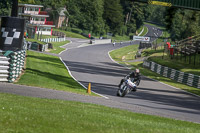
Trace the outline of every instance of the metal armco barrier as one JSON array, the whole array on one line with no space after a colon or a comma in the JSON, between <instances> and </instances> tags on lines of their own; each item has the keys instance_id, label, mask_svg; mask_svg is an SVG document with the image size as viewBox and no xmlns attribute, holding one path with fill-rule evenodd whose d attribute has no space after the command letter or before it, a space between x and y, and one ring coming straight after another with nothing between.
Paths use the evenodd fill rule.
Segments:
<instances>
[{"instance_id":1,"label":"metal armco barrier","mask_svg":"<svg viewBox=\"0 0 200 133\"><path fill-rule=\"evenodd\" d=\"M145 60L143 63L143 67L145 67L165 77L167 77L180 83L185 84L189 86L196 87L194 88L199 88L200 90L200 76L192 74L186 73L170 68L163 66L160 65L154 62L149 61Z\"/></svg>"},{"instance_id":2,"label":"metal armco barrier","mask_svg":"<svg viewBox=\"0 0 200 133\"><path fill-rule=\"evenodd\" d=\"M22 50L23 46L24 29L25 25L25 19L23 19L15 17L2 17L1 21L0 36L0 49L5 51L8 50L15 51Z\"/></svg>"}]
</instances>

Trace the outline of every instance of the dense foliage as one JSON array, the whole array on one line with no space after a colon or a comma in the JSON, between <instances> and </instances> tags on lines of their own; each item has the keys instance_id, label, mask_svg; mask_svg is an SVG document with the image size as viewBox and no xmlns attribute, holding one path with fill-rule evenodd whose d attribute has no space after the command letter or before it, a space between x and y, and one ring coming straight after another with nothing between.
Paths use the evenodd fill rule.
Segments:
<instances>
[{"instance_id":1,"label":"dense foliage","mask_svg":"<svg viewBox=\"0 0 200 133\"><path fill-rule=\"evenodd\" d=\"M11 0L0 0L0 16L5 16L10 15L11 7Z\"/></svg>"},{"instance_id":2,"label":"dense foliage","mask_svg":"<svg viewBox=\"0 0 200 133\"><path fill-rule=\"evenodd\" d=\"M187 10L180 9L176 9L172 15L171 20L172 21L166 21L167 24L171 26L168 27L169 32L170 30L171 38L174 40L179 40L196 35L200 34L200 13L199 11Z\"/></svg>"},{"instance_id":3,"label":"dense foliage","mask_svg":"<svg viewBox=\"0 0 200 133\"><path fill-rule=\"evenodd\" d=\"M195 35L200 34L200 12L191 10L158 6L145 4L136 2L132 0L19 0L20 3L40 4L44 5L44 8L47 9L50 15L50 19L56 21L61 8L65 7L67 8L66 15L69 19L68 26L63 28L65 29L77 32L78 33L90 33L98 35L104 35L109 32L115 35L129 35L134 33L142 26L144 21L150 21L158 24L165 25L167 29L170 33L173 40L180 40ZM10 15L11 8L11 4L12 0L0 0L0 16Z\"/></svg>"},{"instance_id":4,"label":"dense foliage","mask_svg":"<svg viewBox=\"0 0 200 133\"><path fill-rule=\"evenodd\" d=\"M118 0L105 0L104 5L104 12L103 17L107 26L108 26L110 31L114 33L115 34L120 32L118 31L122 28L123 24L123 20L122 7L120 4L120 1Z\"/></svg>"},{"instance_id":5,"label":"dense foliage","mask_svg":"<svg viewBox=\"0 0 200 133\"><path fill-rule=\"evenodd\" d=\"M198 11L185 9L172 7L171 8L167 7L164 7L158 6L149 5L145 8L144 13L145 20L154 22L158 24L160 24L166 27L166 28L169 32L171 36L172 40L180 40L193 36L200 34L200 12Z\"/></svg>"},{"instance_id":6,"label":"dense foliage","mask_svg":"<svg viewBox=\"0 0 200 133\"><path fill-rule=\"evenodd\" d=\"M167 8L165 7L154 5L147 5L144 9L144 16L146 21L151 21L158 24L163 25L165 24L166 12Z\"/></svg>"},{"instance_id":7,"label":"dense foliage","mask_svg":"<svg viewBox=\"0 0 200 133\"><path fill-rule=\"evenodd\" d=\"M105 24L103 18L102 19L103 13L103 6L104 4L102 0L77 0L68 0L67 5L67 9L69 13L68 15L69 19L69 27L74 28L78 28L84 31L88 32L99 33L104 32L102 31L105 27Z\"/></svg>"},{"instance_id":8,"label":"dense foliage","mask_svg":"<svg viewBox=\"0 0 200 133\"><path fill-rule=\"evenodd\" d=\"M137 3L132 1L116 0L85 0L79 0L81 1L73 0L68 0L67 7L69 14L69 25L70 27L82 29L84 31L102 35L103 34L110 32L114 34L124 35L124 34L128 35L131 33L135 33L138 28L143 25L143 9L142 4Z\"/></svg>"},{"instance_id":9,"label":"dense foliage","mask_svg":"<svg viewBox=\"0 0 200 133\"><path fill-rule=\"evenodd\" d=\"M123 33L126 33L128 35L131 33L133 33L143 25L144 19L144 12L143 10L145 9L145 5L143 4L131 1L132 2L128 1L121 0L121 3L123 7L124 21L124 28Z\"/></svg>"}]
</instances>

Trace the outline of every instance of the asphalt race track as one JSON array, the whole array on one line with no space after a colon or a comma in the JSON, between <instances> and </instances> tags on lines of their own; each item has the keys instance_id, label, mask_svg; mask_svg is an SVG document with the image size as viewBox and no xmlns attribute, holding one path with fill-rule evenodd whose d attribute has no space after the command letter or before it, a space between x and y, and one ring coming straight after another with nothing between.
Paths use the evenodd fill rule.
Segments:
<instances>
[{"instance_id":1,"label":"asphalt race track","mask_svg":"<svg viewBox=\"0 0 200 133\"><path fill-rule=\"evenodd\" d=\"M120 48L125 46L130 45L138 44L140 42L123 42L123 44L117 44L114 47L112 44L88 45L89 40L78 39L72 38L68 38L73 42L62 47L67 49L59 55L63 61L70 71L73 77L79 82L86 87L88 86L88 82L92 84L92 91L93 91L104 96L105 97L100 97L86 96L78 94L61 91L54 90L42 88L19 85L7 83L0 83L0 93L8 93L20 95L24 96L45 98L54 99L58 99L72 101L81 101L81 102L98 104L110 107L123 109L135 112L154 115L182 120L195 122L200 123L200 97L190 94L179 89L177 89L145 77L142 77L142 80L137 92L129 94L122 98L116 96L117 87L121 79L127 74L131 71L131 70L116 63L111 60L108 53L112 50ZM145 36L154 36L151 41L155 39L162 34L162 31L154 27L147 25L149 30L148 34Z\"/></svg>"},{"instance_id":2,"label":"asphalt race track","mask_svg":"<svg viewBox=\"0 0 200 133\"><path fill-rule=\"evenodd\" d=\"M114 47L112 44L106 44L87 46L83 44L80 40L72 40L73 43L65 46L68 50L62 53L61 56L63 60L71 72L74 78L86 87L88 86L88 82L92 84L92 90L97 93L103 95L111 100L125 105L131 110L131 108L138 108L137 112L140 112L167 117L183 120L191 121L196 122L200 122L200 97L194 96L179 89L174 88L156 81L143 77L141 83L137 92L135 93L133 92L129 94L122 98L116 96L117 86L123 77L130 72L130 70L116 63L111 60L108 53L113 49L117 49L124 46L138 44L138 42L133 42L133 44L130 44L130 42L125 42L121 45L117 43ZM152 26L147 25L149 29L147 36L154 36L153 40L154 39L162 34L162 31Z\"/></svg>"}]
</instances>

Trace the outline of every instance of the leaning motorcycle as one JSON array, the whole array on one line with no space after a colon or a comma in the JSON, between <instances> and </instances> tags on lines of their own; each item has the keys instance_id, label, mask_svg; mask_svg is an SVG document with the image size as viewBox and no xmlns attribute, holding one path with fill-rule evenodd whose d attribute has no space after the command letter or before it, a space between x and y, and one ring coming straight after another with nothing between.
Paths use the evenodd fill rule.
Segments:
<instances>
[{"instance_id":1,"label":"leaning motorcycle","mask_svg":"<svg viewBox=\"0 0 200 133\"><path fill-rule=\"evenodd\" d=\"M139 86L140 80L140 79L136 81L137 82L131 82L133 81L134 81L132 78L132 81L131 80L127 75L123 80L123 83L120 85L118 90L117 91L117 96L123 97L127 94L132 91L136 91L137 89L138 84Z\"/></svg>"}]
</instances>

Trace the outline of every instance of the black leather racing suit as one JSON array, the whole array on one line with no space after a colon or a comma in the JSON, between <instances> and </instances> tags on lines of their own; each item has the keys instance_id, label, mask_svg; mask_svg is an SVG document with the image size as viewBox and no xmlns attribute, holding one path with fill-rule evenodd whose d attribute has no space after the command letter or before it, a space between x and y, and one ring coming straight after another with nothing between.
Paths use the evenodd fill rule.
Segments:
<instances>
[{"instance_id":1,"label":"black leather racing suit","mask_svg":"<svg viewBox=\"0 0 200 133\"><path fill-rule=\"evenodd\" d=\"M136 82L137 84L136 85L138 86L140 82L141 77L140 74L141 73L137 73L134 71L132 72L128 75L127 74L127 78L130 78L132 82ZM122 79L119 85L118 86L120 87L122 83L123 83L125 79ZM135 91L137 90L132 90ZM137 83L137 81L138 81L138 82Z\"/></svg>"}]
</instances>

